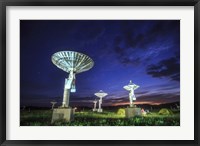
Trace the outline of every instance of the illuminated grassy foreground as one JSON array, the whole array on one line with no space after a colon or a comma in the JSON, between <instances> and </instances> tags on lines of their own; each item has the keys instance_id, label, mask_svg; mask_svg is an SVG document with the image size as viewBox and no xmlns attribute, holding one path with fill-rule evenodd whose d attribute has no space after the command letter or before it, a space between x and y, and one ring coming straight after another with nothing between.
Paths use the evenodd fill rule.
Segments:
<instances>
[{"instance_id":1,"label":"illuminated grassy foreground","mask_svg":"<svg viewBox=\"0 0 200 146\"><path fill-rule=\"evenodd\" d=\"M20 125L23 126L179 126L180 124L180 115L179 111L172 111L175 113L172 115L159 115L158 112L153 111L148 114L143 116L139 116L132 118L129 119L125 118L124 114L120 114L115 112L110 112L106 111L102 113L95 113L90 111L78 112L75 113L75 118L73 122L58 121L53 124L51 124L51 122L52 110L32 110L31 112L25 111L21 111L20 120Z\"/></svg>"}]
</instances>

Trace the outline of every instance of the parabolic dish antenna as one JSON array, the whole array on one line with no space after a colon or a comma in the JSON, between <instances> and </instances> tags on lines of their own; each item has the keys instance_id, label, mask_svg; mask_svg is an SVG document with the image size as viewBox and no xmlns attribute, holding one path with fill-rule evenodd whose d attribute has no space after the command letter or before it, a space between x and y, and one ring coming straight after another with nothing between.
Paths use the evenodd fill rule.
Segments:
<instances>
[{"instance_id":1,"label":"parabolic dish antenna","mask_svg":"<svg viewBox=\"0 0 200 146\"><path fill-rule=\"evenodd\" d=\"M70 51L59 51L61 52L54 53L51 58L52 61L56 66L69 74L68 78L65 79L65 83L63 97L62 107L69 107L69 92L76 92L75 83L75 74L80 73L86 71L90 69L94 66L94 63L92 59L88 56L84 54L78 52Z\"/></svg>"},{"instance_id":2,"label":"parabolic dish antenna","mask_svg":"<svg viewBox=\"0 0 200 146\"><path fill-rule=\"evenodd\" d=\"M109 95L101 90L99 92L95 93L96 96L100 98L102 98L106 96L107 95Z\"/></svg>"},{"instance_id":3,"label":"parabolic dish antenna","mask_svg":"<svg viewBox=\"0 0 200 146\"><path fill-rule=\"evenodd\" d=\"M139 86L135 84L133 84L131 80L130 80L129 84L123 87L124 89L129 91L129 97L130 103L130 107L131 107L135 106L133 104L133 100L136 100L136 95L135 97L134 90L137 90L135 89L139 88Z\"/></svg>"},{"instance_id":4,"label":"parabolic dish antenna","mask_svg":"<svg viewBox=\"0 0 200 146\"><path fill-rule=\"evenodd\" d=\"M130 83L127 85L123 87L125 89L129 91L132 90L137 90L135 89L139 88L139 86L133 83L132 82L130 79Z\"/></svg>"},{"instance_id":5,"label":"parabolic dish antenna","mask_svg":"<svg viewBox=\"0 0 200 146\"><path fill-rule=\"evenodd\" d=\"M88 56L84 54L72 51L61 51L52 55L52 62L59 68L66 72L70 73L70 71L73 71L73 73L80 73L86 71L90 69L94 66L94 63L92 59Z\"/></svg>"},{"instance_id":6,"label":"parabolic dish antenna","mask_svg":"<svg viewBox=\"0 0 200 146\"><path fill-rule=\"evenodd\" d=\"M100 91L94 94L95 95L100 98L99 101L99 107L97 111L100 112L104 111L103 110L101 107L102 102L102 98L106 96L107 95L109 95L101 90Z\"/></svg>"},{"instance_id":7,"label":"parabolic dish antenna","mask_svg":"<svg viewBox=\"0 0 200 146\"><path fill-rule=\"evenodd\" d=\"M97 100L95 100L93 101L94 105L93 111L94 111L98 110L96 108Z\"/></svg>"}]
</instances>

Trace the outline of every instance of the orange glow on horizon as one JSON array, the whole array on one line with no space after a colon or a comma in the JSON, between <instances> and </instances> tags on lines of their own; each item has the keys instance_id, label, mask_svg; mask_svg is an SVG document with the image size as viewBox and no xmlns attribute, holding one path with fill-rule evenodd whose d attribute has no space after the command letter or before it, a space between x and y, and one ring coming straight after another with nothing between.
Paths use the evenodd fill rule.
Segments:
<instances>
[{"instance_id":1,"label":"orange glow on horizon","mask_svg":"<svg viewBox=\"0 0 200 146\"><path fill-rule=\"evenodd\" d=\"M137 105L145 104L154 105L158 105L162 104L162 103L149 101L137 101L133 103ZM112 105L114 106L127 105L131 104L128 102L124 102L122 103L116 103ZM164 104L165 103L163 103L163 104Z\"/></svg>"}]
</instances>

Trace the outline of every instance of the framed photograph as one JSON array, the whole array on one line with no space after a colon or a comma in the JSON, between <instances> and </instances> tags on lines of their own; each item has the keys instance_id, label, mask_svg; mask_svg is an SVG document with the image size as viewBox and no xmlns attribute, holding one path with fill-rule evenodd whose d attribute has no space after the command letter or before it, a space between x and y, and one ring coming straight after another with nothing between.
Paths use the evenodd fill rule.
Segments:
<instances>
[{"instance_id":1,"label":"framed photograph","mask_svg":"<svg viewBox=\"0 0 200 146\"><path fill-rule=\"evenodd\" d=\"M180 1L176 0L172 1L168 0L161 1L153 0L128 0L122 1L118 0L108 1L101 0L95 1L63 0L59 1L53 0L11 1L2 0L0 4L1 36L0 43L1 57L0 123L0 145L90 145L106 145L110 144L121 145L144 145L157 144L162 146L171 145L199 145L199 119L198 80L199 30L200 2L189 0Z\"/></svg>"}]
</instances>

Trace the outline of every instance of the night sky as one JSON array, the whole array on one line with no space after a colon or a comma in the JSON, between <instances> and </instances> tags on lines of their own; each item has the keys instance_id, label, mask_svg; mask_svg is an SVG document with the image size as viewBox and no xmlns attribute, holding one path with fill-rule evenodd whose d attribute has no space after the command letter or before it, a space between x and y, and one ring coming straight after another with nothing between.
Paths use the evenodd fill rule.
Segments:
<instances>
[{"instance_id":1,"label":"night sky","mask_svg":"<svg viewBox=\"0 0 200 146\"><path fill-rule=\"evenodd\" d=\"M94 67L88 71L76 75L76 86L77 92L70 95L70 106L93 106L92 101L96 99L94 93L102 90L109 94L103 100L103 106L112 106L129 104L128 92L122 87L128 84L131 79L134 83L140 86L135 92L137 99L135 104L159 104L180 101L180 20L20 20L20 100L21 106L51 106L50 101L58 101L57 106L61 105L65 78L68 77L68 74L55 66L51 61L51 56L58 51L65 51L69 50L83 53L91 57L94 62Z\"/></svg>"}]
</instances>

